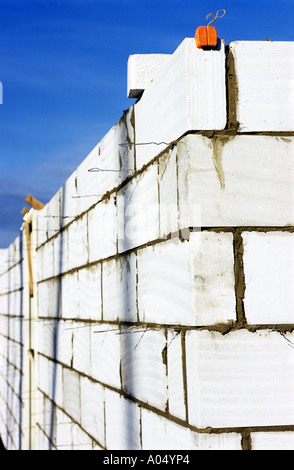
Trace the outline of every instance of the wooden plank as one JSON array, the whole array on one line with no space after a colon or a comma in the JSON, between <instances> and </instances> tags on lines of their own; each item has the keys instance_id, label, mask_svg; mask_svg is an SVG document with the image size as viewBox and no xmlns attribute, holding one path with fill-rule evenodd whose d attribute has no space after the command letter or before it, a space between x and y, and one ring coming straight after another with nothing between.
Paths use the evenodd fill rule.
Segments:
<instances>
[{"instance_id":1,"label":"wooden plank","mask_svg":"<svg viewBox=\"0 0 294 470\"><path fill-rule=\"evenodd\" d=\"M26 202L36 209L39 210L43 208L44 206L44 204L43 204L31 195L30 194L26 197L25 202Z\"/></svg>"},{"instance_id":2,"label":"wooden plank","mask_svg":"<svg viewBox=\"0 0 294 470\"><path fill-rule=\"evenodd\" d=\"M21 212L22 215L28 214L27 213L31 210L26 207L24 207Z\"/></svg>"}]
</instances>

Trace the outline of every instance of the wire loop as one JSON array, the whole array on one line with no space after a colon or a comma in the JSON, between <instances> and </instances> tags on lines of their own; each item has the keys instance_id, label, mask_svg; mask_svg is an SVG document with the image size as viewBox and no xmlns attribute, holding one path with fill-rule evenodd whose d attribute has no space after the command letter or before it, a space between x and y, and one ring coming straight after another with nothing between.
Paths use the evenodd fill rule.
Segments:
<instances>
[{"instance_id":1,"label":"wire loop","mask_svg":"<svg viewBox=\"0 0 294 470\"><path fill-rule=\"evenodd\" d=\"M214 19L210 21L207 26L208 26L213 22L217 20L215 19L219 19L223 17L226 13L227 12L223 9L221 9L216 12L216 16L215 16L211 13L209 13L206 17L207 20L209 16L212 16L213 18ZM220 15L219 16L219 12L224 12Z\"/></svg>"}]
</instances>

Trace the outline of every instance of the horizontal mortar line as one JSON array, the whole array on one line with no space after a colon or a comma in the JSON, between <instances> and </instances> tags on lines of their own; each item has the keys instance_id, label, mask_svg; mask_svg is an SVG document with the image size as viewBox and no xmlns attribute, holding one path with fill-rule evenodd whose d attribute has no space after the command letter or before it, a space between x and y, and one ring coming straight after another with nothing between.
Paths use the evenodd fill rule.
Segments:
<instances>
[{"instance_id":1,"label":"horizontal mortar line","mask_svg":"<svg viewBox=\"0 0 294 470\"><path fill-rule=\"evenodd\" d=\"M247 136L251 136L249 135L256 136L260 136L279 137L288 137L286 136L293 137L294 135L294 131L248 131L243 131L237 130L237 135L240 136L244 135Z\"/></svg>"},{"instance_id":2,"label":"horizontal mortar line","mask_svg":"<svg viewBox=\"0 0 294 470\"><path fill-rule=\"evenodd\" d=\"M191 424L184 420L151 405L133 396L122 390L93 378L93 377L87 375L82 372L67 365L64 365L64 367L88 379L92 382L97 383L103 387L108 389L131 401L140 407L152 412L193 431L199 433L217 434L224 433L230 433L234 432L239 433L246 431L251 432L262 432L270 430L273 431L282 431L289 430L294 431L294 425L281 425L247 426L218 427L213 427L199 428ZM43 390L39 389L45 396L46 394ZM47 355L41 354L43 356L49 359ZM48 395L48 399L52 400Z\"/></svg>"},{"instance_id":3,"label":"horizontal mortar line","mask_svg":"<svg viewBox=\"0 0 294 470\"><path fill-rule=\"evenodd\" d=\"M5 428L6 436L6 440L8 436L9 438L12 442L15 449L16 451L17 449L17 448L14 442L13 435L13 431L11 430L6 426ZM6 419L2 419L3 422L6 423Z\"/></svg>"},{"instance_id":4,"label":"horizontal mortar line","mask_svg":"<svg viewBox=\"0 0 294 470\"><path fill-rule=\"evenodd\" d=\"M6 335L2 334L0 334L0 338L1 337L8 342L12 343L16 345L21 349L25 348L24 347L24 343L20 343L20 342Z\"/></svg>"},{"instance_id":5,"label":"horizontal mortar line","mask_svg":"<svg viewBox=\"0 0 294 470\"><path fill-rule=\"evenodd\" d=\"M0 293L0 297L6 296L17 292L21 292L24 288L24 286L21 286L21 287L10 290L6 292Z\"/></svg>"},{"instance_id":6,"label":"horizontal mortar line","mask_svg":"<svg viewBox=\"0 0 294 470\"><path fill-rule=\"evenodd\" d=\"M141 408L153 412L153 413L192 431L201 434L213 434L236 433L243 433L244 431L251 432L275 432L294 431L294 425L269 425L251 426L213 427L200 428L191 424L184 420L151 405L139 399L128 394L124 391L108 385L89 377L86 377L93 382L98 383L102 386L116 393L130 401L136 404ZM84 430L79 423L74 420L64 409L55 403L56 406L63 411L77 424ZM54 403L52 400L43 390L39 389L39 391L47 397L50 401ZM91 437L89 433L87 434ZM97 442L95 438L93 439Z\"/></svg>"},{"instance_id":7,"label":"horizontal mortar line","mask_svg":"<svg viewBox=\"0 0 294 470\"><path fill-rule=\"evenodd\" d=\"M52 442L50 438L45 431L41 426L39 423L40 422L36 422L35 424L40 430L48 440L52 446L56 449L56 445Z\"/></svg>"},{"instance_id":8,"label":"horizontal mortar line","mask_svg":"<svg viewBox=\"0 0 294 470\"><path fill-rule=\"evenodd\" d=\"M10 417L13 417L14 421L14 423L18 425L19 427L19 424L13 413L13 411L10 407L8 402L6 398L2 397L2 401L4 402L6 410L6 413L8 410ZM24 403L22 402L18 402L19 406L23 407L24 405ZM14 397L9 397L12 398L16 398Z\"/></svg>"},{"instance_id":9,"label":"horizontal mortar line","mask_svg":"<svg viewBox=\"0 0 294 470\"><path fill-rule=\"evenodd\" d=\"M23 377L24 375L24 374L23 370L18 367L14 364L8 361L7 362L6 366L5 364L3 370L0 369L0 374L4 379L8 377L7 374L7 367L11 371L19 373L20 377ZM6 382L9 384L10 384L10 382Z\"/></svg>"},{"instance_id":10,"label":"horizontal mortar line","mask_svg":"<svg viewBox=\"0 0 294 470\"><path fill-rule=\"evenodd\" d=\"M155 239L137 246L116 253L105 258L101 258L72 268L59 274L54 275L34 282L34 284L38 284L52 280L59 279L63 276L77 272L83 269L92 267L96 265L126 256L148 247L157 245L173 239L181 240L182 234L189 232L216 231L214 232L234 232L235 230L244 231L255 231L259 232L278 231L294 232L294 226L288 225L284 226L214 226L192 227L187 227L170 233L163 237ZM184 237L183 240L187 240Z\"/></svg>"},{"instance_id":11,"label":"horizontal mortar line","mask_svg":"<svg viewBox=\"0 0 294 470\"><path fill-rule=\"evenodd\" d=\"M14 419L14 423L18 425L19 426L18 420L15 416L12 409L9 405L7 401L5 402L6 404L6 408L9 412L10 416Z\"/></svg>"},{"instance_id":12,"label":"horizontal mortar line","mask_svg":"<svg viewBox=\"0 0 294 470\"><path fill-rule=\"evenodd\" d=\"M273 231L294 232L294 226L292 225L270 226L266 225L264 226L260 225L256 226L248 226L246 225L242 226L237 226L205 226L201 227L201 231L216 231L233 232L238 230L241 233L245 231L268 232ZM195 228L190 226L189 230L194 230Z\"/></svg>"},{"instance_id":13,"label":"horizontal mortar line","mask_svg":"<svg viewBox=\"0 0 294 470\"><path fill-rule=\"evenodd\" d=\"M94 437L86 430L82 427L81 423L77 421L63 408L55 402L54 402L50 396L46 394L43 390L38 387L37 388L44 396L47 399L52 403L53 403L55 407L59 409L61 411L72 420L73 423L78 425L87 435L101 447L105 450L105 446L103 445ZM37 422L36 424L41 428L45 435L47 435L46 434L40 424Z\"/></svg>"},{"instance_id":14,"label":"horizontal mortar line","mask_svg":"<svg viewBox=\"0 0 294 470\"><path fill-rule=\"evenodd\" d=\"M53 323L60 322L64 323L69 322L76 324L84 323L84 326L72 326L66 329L75 330L73 329L82 328L91 325L95 326L106 325L116 326L118 330L125 328L136 329L141 329L141 331L164 330L168 330L170 329L184 331L203 331L201 330L217 332L224 334L240 330L245 330L250 332L254 332L257 330L263 330L267 329L279 332L292 332L294 329L294 323L280 323L256 324L246 323L245 325L237 320L231 320L227 322L205 325L197 325L173 324L135 321L134 322L102 319L97 320L97 319L70 317L65 318L61 317L56 317L40 316L35 320L40 321ZM116 330L110 329L109 330L105 330L102 332L112 332ZM16 343L20 345L22 343Z\"/></svg>"},{"instance_id":15,"label":"horizontal mortar line","mask_svg":"<svg viewBox=\"0 0 294 470\"><path fill-rule=\"evenodd\" d=\"M127 256L133 253L136 254L136 252L145 248L169 241L175 239L182 241L186 241L184 237L182 237L182 233L190 232L189 228L182 229L177 230L159 238L149 241L123 251L117 252L105 258L101 258L97 260L91 261L79 266L74 267L70 269L59 274L54 275L47 278L41 279L34 282L37 284L60 278L65 275L74 273L83 269L92 267L99 264L117 259L121 259L123 256ZM192 229L199 231L198 227L197 229Z\"/></svg>"},{"instance_id":16,"label":"horizontal mortar line","mask_svg":"<svg viewBox=\"0 0 294 470\"><path fill-rule=\"evenodd\" d=\"M2 317L6 318L6 317L12 320L17 319L15 318L22 319L24 318L24 315L22 314L19 315L13 314L9 312L3 313L5 312L0 312L0 317Z\"/></svg>"},{"instance_id":17,"label":"horizontal mortar line","mask_svg":"<svg viewBox=\"0 0 294 470\"><path fill-rule=\"evenodd\" d=\"M6 269L6 271L1 272L0 277L1 279L1 276L6 274L17 266L22 264L24 262L24 258L21 259L21 260L12 265L7 268L9 269ZM7 264L10 262L6 263ZM21 269L21 266L20 267Z\"/></svg>"},{"instance_id":18,"label":"horizontal mortar line","mask_svg":"<svg viewBox=\"0 0 294 470\"><path fill-rule=\"evenodd\" d=\"M198 135L209 138L215 137L219 137L228 136L228 135L237 137L242 136L266 136L275 138L292 137L294 136L294 131L243 131L237 128L237 129L233 126L227 128L218 130L202 130L188 131L179 139L176 142L177 144L180 139L189 135Z\"/></svg>"}]
</instances>

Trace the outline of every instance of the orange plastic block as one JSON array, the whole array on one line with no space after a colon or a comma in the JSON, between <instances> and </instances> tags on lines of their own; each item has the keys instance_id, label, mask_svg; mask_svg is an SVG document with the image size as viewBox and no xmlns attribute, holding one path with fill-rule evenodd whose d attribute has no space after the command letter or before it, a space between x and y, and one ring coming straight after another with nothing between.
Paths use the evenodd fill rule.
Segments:
<instances>
[{"instance_id":1,"label":"orange plastic block","mask_svg":"<svg viewBox=\"0 0 294 470\"><path fill-rule=\"evenodd\" d=\"M215 27L213 26L202 26L198 27L195 33L195 39L197 48L199 48L207 46L216 46L217 44L217 32Z\"/></svg>"},{"instance_id":2,"label":"orange plastic block","mask_svg":"<svg viewBox=\"0 0 294 470\"><path fill-rule=\"evenodd\" d=\"M195 39L197 48L200 48L208 45L207 42L207 30L206 26L202 26L198 27L195 33Z\"/></svg>"},{"instance_id":3,"label":"orange plastic block","mask_svg":"<svg viewBox=\"0 0 294 470\"><path fill-rule=\"evenodd\" d=\"M215 27L213 26L207 26L207 45L210 46L216 46L217 44L217 32Z\"/></svg>"}]
</instances>

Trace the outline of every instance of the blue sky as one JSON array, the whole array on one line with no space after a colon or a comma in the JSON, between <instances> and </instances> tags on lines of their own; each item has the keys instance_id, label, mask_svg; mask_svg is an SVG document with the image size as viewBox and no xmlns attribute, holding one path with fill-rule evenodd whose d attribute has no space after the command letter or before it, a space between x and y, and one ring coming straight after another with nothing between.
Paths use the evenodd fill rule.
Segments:
<instances>
[{"instance_id":1,"label":"blue sky","mask_svg":"<svg viewBox=\"0 0 294 470\"><path fill-rule=\"evenodd\" d=\"M222 8L226 10L226 15L215 23L219 37L224 38L227 44L236 40L255 40L294 41L294 0L167 0L0 0L0 79L3 89L3 103L0 108L0 248L7 247L19 233L22 220L20 212L25 205L24 199L29 192L44 203L48 202L69 176L134 101L127 98L127 62L129 54L144 53L173 53L185 37L193 37L198 26L207 24L206 15Z\"/></svg>"}]
</instances>

